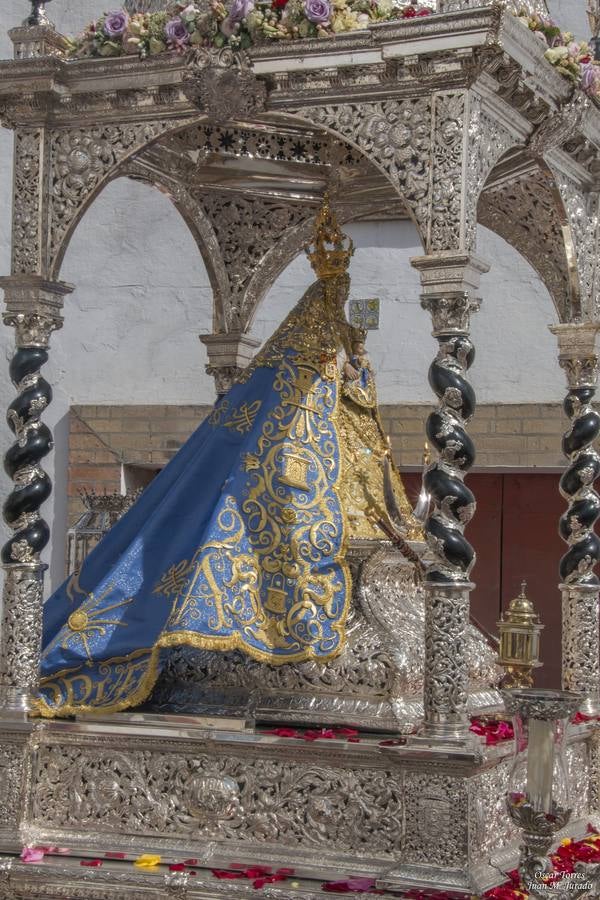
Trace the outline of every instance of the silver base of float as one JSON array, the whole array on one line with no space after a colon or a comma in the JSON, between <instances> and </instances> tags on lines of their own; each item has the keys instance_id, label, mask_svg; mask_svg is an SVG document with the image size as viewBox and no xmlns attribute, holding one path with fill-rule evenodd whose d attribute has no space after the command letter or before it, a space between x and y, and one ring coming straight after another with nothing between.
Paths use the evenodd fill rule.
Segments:
<instances>
[{"instance_id":1,"label":"silver base of float","mask_svg":"<svg viewBox=\"0 0 600 900\"><path fill-rule=\"evenodd\" d=\"M406 886L478 894L503 881L503 868L493 859L503 852L510 864L516 858L518 837L504 809L512 746L510 742L469 753L457 748L415 746L391 743L379 734L362 734L358 743L344 738L312 741L267 734L242 719L223 722L197 717L121 713L110 716L59 720L4 721L0 739L0 851L17 855L23 846L68 847L68 854L31 865L6 857L0 866L0 899L63 897L123 900L140 896L213 897L261 896L250 882L219 882L208 870L238 864L293 868L298 888L285 882L266 885L263 894L273 898L321 897L321 881L358 875L374 878L380 888L398 891ZM590 821L590 726L574 728L568 759L574 784L575 810L568 834L575 834ZM130 862L142 853L159 853L164 865L151 872L138 871ZM168 864L191 858L197 861L197 875L169 871ZM81 867L80 857L103 858L100 869ZM104 855L117 852L126 856L117 864Z\"/></svg>"}]
</instances>

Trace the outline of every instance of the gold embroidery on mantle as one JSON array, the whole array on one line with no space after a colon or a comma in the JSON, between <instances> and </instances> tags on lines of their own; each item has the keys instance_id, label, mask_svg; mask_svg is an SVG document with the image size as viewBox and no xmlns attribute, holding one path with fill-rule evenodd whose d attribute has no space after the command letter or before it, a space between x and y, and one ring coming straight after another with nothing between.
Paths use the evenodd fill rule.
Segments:
<instances>
[{"instance_id":1,"label":"gold embroidery on mantle","mask_svg":"<svg viewBox=\"0 0 600 900\"><path fill-rule=\"evenodd\" d=\"M187 643L191 622L204 610L210 610L209 627L216 632L233 629L233 634L195 635L193 645L213 649L240 648L253 657L274 663L335 656L343 648L345 620L349 598L349 575L345 561L345 519L339 491L343 476L337 420L340 381L336 361L339 348L347 345L348 326L342 311L349 281L343 277L336 288L318 283L312 286L255 360L245 378L260 365L277 368L272 387L280 400L263 422L256 445L243 456L244 471L248 474L247 498L239 505L231 495L219 516L220 537L198 548L192 560L183 560L170 568L153 590L173 597L173 610L160 645ZM237 412L224 402L212 413L211 424L227 426ZM321 574L316 567L320 559L330 559L337 569ZM257 640L265 647L287 651L274 657L254 646ZM325 637L324 627L326 620L337 639ZM343 611L336 604L336 598L347 597Z\"/></svg>"}]
</instances>

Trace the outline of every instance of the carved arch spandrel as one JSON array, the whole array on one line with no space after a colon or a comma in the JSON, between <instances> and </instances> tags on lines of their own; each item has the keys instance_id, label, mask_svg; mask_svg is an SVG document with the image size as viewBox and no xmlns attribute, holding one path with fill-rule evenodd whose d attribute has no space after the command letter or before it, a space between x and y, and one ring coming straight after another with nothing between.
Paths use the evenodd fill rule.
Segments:
<instances>
[{"instance_id":1,"label":"carved arch spandrel","mask_svg":"<svg viewBox=\"0 0 600 900\"><path fill-rule=\"evenodd\" d=\"M477 220L511 244L533 267L549 291L561 322L569 321L580 313L578 277L567 213L551 173L542 162L531 162L512 178L499 178L495 183L494 174L480 196L477 209Z\"/></svg>"},{"instance_id":2,"label":"carved arch spandrel","mask_svg":"<svg viewBox=\"0 0 600 900\"><path fill-rule=\"evenodd\" d=\"M311 225L314 217L313 207L281 199L246 196L238 193L228 193L217 190L196 189L193 195L211 223L222 255L229 283L229 303L225 305L224 330L245 332L253 311L252 291L248 291L255 274L262 269L265 260L272 248L278 245L289 230Z\"/></svg>"},{"instance_id":3,"label":"carved arch spandrel","mask_svg":"<svg viewBox=\"0 0 600 900\"><path fill-rule=\"evenodd\" d=\"M125 176L147 184L159 190L167 195L184 220L197 246L207 272L213 295L213 327L216 332L226 330L229 283L227 271L216 234L202 207L190 191L178 180L155 168L149 169L141 159L133 159L120 170L118 177Z\"/></svg>"},{"instance_id":4,"label":"carved arch spandrel","mask_svg":"<svg viewBox=\"0 0 600 900\"><path fill-rule=\"evenodd\" d=\"M518 138L485 109L480 97L473 92L458 89L417 97L392 99L379 101L303 107L296 114L331 133L355 148L385 175L407 208L427 253L449 250L473 250L475 245L477 200L487 177L499 158L518 142Z\"/></svg>"},{"instance_id":5,"label":"carved arch spandrel","mask_svg":"<svg viewBox=\"0 0 600 900\"><path fill-rule=\"evenodd\" d=\"M326 131L356 149L383 174L406 205L424 247L428 246L431 212L431 171L433 104L431 95L414 98L365 102L353 102L319 106L305 106L295 111L294 118L303 120Z\"/></svg>"},{"instance_id":6,"label":"carved arch spandrel","mask_svg":"<svg viewBox=\"0 0 600 900\"><path fill-rule=\"evenodd\" d=\"M595 191L585 192L575 180L549 163L556 180L556 184L566 212L567 228L569 239L568 251L577 282L578 294L578 304L574 309L570 320L577 316L585 320L596 321L600 320L600 300L598 293L600 279L599 264L600 194Z\"/></svg>"},{"instance_id":7,"label":"carved arch spandrel","mask_svg":"<svg viewBox=\"0 0 600 900\"><path fill-rule=\"evenodd\" d=\"M49 169L48 174L48 214L46 258L50 277L57 278L70 239L85 211L107 183L117 177L121 165L175 127L172 120L163 119L147 122L123 124L106 124L89 127L65 128L50 130L48 137ZM175 125L179 129L190 123L191 119Z\"/></svg>"},{"instance_id":8,"label":"carved arch spandrel","mask_svg":"<svg viewBox=\"0 0 600 900\"><path fill-rule=\"evenodd\" d=\"M67 245L85 211L107 183L117 177L132 159L146 156L156 145L179 152L186 150L201 156L217 153L232 156L255 156L260 158L322 164L328 155L330 139L320 134L299 137L290 133L279 135L275 129L254 131L248 126L210 124L202 115L193 115L184 120L163 120L121 125L112 124L51 130L28 139L27 152L17 156L16 178L28 181L32 168L36 174L40 167L41 150L36 143L45 138L48 146L46 171L36 178L36 188L27 195L15 213L17 224L40 221L43 203L47 208L43 215L46 228L30 236L29 245L19 250L19 264L30 272L33 264L54 279L58 276ZM42 184L42 174L46 177L49 186L46 197ZM33 140L35 153L28 152Z\"/></svg>"}]
</instances>

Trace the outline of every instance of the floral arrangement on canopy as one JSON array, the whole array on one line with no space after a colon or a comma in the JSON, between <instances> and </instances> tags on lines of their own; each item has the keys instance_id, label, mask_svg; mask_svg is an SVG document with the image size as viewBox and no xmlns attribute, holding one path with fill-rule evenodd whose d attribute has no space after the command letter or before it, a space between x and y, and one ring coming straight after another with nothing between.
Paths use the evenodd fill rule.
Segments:
<instances>
[{"instance_id":1,"label":"floral arrangement on canopy","mask_svg":"<svg viewBox=\"0 0 600 900\"><path fill-rule=\"evenodd\" d=\"M253 45L271 41L330 37L336 34L364 29L371 25L401 19L408 20L430 15L433 9L417 0L400 6L396 0L233 0L228 8L219 0L212 0L207 4L201 0L172 0L162 12L129 14L121 9L109 12L90 24L80 36L69 40L68 54L75 58L135 55L145 58L169 51L183 53L194 47L230 47L243 50ZM517 14L518 20L544 43L546 58L560 73L593 97L600 97L600 67L587 43L575 41L571 33L563 32L551 18L522 11Z\"/></svg>"},{"instance_id":2,"label":"floral arrangement on canopy","mask_svg":"<svg viewBox=\"0 0 600 900\"><path fill-rule=\"evenodd\" d=\"M171 2L164 11L129 15L123 10L110 11L88 26L82 35L69 40L69 55L79 57L107 57L136 54L143 58L168 51L184 52L191 47L221 47L228 45L235 49L245 49L255 44L276 40L331 36L338 33L362 29L379 22L425 16L432 12L428 6L412 3L398 7L393 0L233 0L228 10L220 0L211 0L209 7L193 2Z\"/></svg>"},{"instance_id":3,"label":"floral arrangement on canopy","mask_svg":"<svg viewBox=\"0 0 600 900\"><path fill-rule=\"evenodd\" d=\"M559 26L550 18L535 14L530 15L523 13L518 16L521 22L540 39L547 48L544 56L557 70L560 74L569 79L591 96L600 97L600 66L594 59L594 55L588 43L575 41L573 34L569 32L562 32Z\"/></svg>"}]
</instances>

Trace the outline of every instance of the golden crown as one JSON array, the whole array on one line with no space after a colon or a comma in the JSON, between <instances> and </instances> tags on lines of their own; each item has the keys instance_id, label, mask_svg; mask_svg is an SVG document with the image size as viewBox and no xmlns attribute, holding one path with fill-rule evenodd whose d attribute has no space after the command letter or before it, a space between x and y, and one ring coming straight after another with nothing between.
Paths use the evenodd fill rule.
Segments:
<instances>
[{"instance_id":1,"label":"golden crown","mask_svg":"<svg viewBox=\"0 0 600 900\"><path fill-rule=\"evenodd\" d=\"M330 278L344 273L354 252L354 246L352 240L341 231L336 218L330 207L329 196L325 194L322 206L315 221L313 243L305 248L312 267L319 279Z\"/></svg>"},{"instance_id":2,"label":"golden crown","mask_svg":"<svg viewBox=\"0 0 600 900\"><path fill-rule=\"evenodd\" d=\"M354 343L362 342L363 343L365 342L367 337L368 331L366 328L357 326L351 326L350 333L351 341Z\"/></svg>"}]
</instances>

